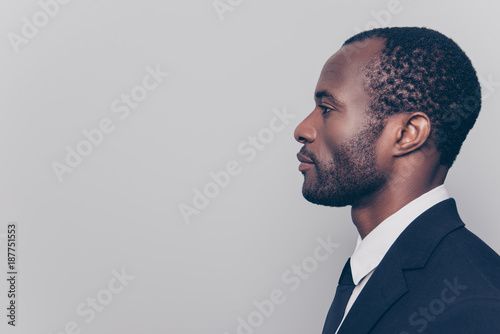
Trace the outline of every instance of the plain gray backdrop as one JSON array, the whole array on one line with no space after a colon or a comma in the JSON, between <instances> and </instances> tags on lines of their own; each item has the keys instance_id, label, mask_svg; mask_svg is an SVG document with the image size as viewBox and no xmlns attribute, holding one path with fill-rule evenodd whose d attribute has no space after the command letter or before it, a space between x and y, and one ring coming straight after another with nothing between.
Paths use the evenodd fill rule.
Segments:
<instances>
[{"instance_id":1,"label":"plain gray backdrop","mask_svg":"<svg viewBox=\"0 0 500 334\"><path fill-rule=\"evenodd\" d=\"M467 52L483 82L484 101L482 111L445 183L468 227L496 250L500 251L498 148L500 89L499 7L497 1L407 0L347 1L221 0L217 11L212 0L172 1L92 0L63 3L41 0L42 5L34 0L4 0L0 5L0 140L0 268L6 273L6 235L8 222L18 222L18 270L17 327L8 326L4 306L0 315L0 333L180 333L184 334L285 333L320 333L344 262L354 249L357 233L351 222L349 208L325 208L308 203L301 195L302 176L295 155L302 146L293 139L294 128L314 108L313 93L322 65L345 40L359 31L378 26L423 26L435 29L454 39ZM331 240L337 248L322 261L312 260L320 238ZM224 186L214 186L212 174L226 169L228 164L239 167ZM108 130L89 147L84 132L98 128L103 121ZM281 293L281 302L259 313L257 305L274 293ZM73 161L74 169L65 162L68 149L79 149L87 155ZM0 280L0 306L7 305L7 283ZM289 271L295 266L306 265L310 273L300 278ZM128 108L120 98L133 92L139 102ZM179 209L191 206L195 210L187 223ZM251 136L265 140L250 154ZM67 165L60 182L53 166ZM206 188L211 197L204 201L194 194ZM296 116L277 122L272 119L285 112ZM114 278L123 271L130 277L122 282ZM142 80L152 71L163 74L146 78L147 91ZM252 322L251 328L242 329L241 319ZM270 131L270 124L280 125L279 131Z\"/></svg>"}]
</instances>

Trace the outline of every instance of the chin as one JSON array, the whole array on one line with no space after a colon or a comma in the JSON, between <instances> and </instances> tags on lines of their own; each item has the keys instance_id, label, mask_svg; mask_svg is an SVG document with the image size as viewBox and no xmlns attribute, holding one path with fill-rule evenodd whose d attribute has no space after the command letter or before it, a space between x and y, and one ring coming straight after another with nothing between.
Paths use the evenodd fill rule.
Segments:
<instances>
[{"instance_id":1,"label":"chin","mask_svg":"<svg viewBox=\"0 0 500 334\"><path fill-rule=\"evenodd\" d=\"M308 201L314 204L331 207L344 207L350 205L352 205L352 201L348 199L341 196L332 196L332 194L322 194L318 191L311 191L304 187L302 191L303 197Z\"/></svg>"}]
</instances>

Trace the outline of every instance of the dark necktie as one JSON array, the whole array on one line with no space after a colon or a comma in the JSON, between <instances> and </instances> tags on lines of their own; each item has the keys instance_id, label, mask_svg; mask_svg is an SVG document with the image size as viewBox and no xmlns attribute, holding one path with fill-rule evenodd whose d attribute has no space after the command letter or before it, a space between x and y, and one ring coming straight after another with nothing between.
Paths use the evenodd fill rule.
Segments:
<instances>
[{"instance_id":1,"label":"dark necktie","mask_svg":"<svg viewBox=\"0 0 500 334\"><path fill-rule=\"evenodd\" d=\"M329 310L322 333L325 334L335 334L335 333L341 322L344 315L345 309L355 286L353 282L350 263L350 257L346 263L341 274L333 302Z\"/></svg>"}]
</instances>

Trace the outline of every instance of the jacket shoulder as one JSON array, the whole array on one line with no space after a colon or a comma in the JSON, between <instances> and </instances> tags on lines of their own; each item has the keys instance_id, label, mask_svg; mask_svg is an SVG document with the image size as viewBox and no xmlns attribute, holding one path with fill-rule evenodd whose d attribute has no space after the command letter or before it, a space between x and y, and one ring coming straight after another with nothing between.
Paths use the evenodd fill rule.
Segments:
<instances>
[{"instance_id":1,"label":"jacket shoulder","mask_svg":"<svg viewBox=\"0 0 500 334\"><path fill-rule=\"evenodd\" d=\"M453 231L441 240L431 257L437 257L448 262L448 265L444 265L444 270L448 267L455 267L457 273L461 273L463 277L477 282L481 282L500 293L500 255L498 254L481 239L465 227L463 227Z\"/></svg>"}]
</instances>

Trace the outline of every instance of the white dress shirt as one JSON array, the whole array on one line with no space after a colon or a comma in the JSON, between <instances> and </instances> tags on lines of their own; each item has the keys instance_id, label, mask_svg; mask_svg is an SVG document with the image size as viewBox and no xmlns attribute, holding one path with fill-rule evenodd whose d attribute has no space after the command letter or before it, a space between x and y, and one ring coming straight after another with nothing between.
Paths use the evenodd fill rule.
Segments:
<instances>
[{"instance_id":1,"label":"white dress shirt","mask_svg":"<svg viewBox=\"0 0 500 334\"><path fill-rule=\"evenodd\" d=\"M443 185L440 185L417 198L407 204L395 213L384 220L363 239L358 235L357 244L351 259L351 270L355 287L346 307L343 318L336 332L337 333L349 311L374 271L394 242L410 223L427 210L436 204L451 197Z\"/></svg>"}]
</instances>

